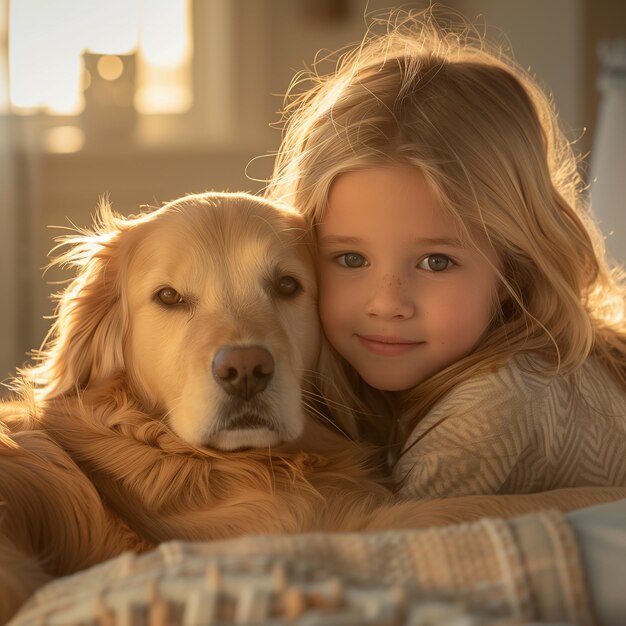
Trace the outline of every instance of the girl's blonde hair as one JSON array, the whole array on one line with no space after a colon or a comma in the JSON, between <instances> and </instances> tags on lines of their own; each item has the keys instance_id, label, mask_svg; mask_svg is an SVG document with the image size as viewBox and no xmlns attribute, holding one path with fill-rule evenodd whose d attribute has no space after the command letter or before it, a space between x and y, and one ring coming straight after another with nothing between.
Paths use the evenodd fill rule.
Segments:
<instances>
[{"instance_id":1,"label":"girl's blonde hair","mask_svg":"<svg viewBox=\"0 0 626 626\"><path fill-rule=\"evenodd\" d=\"M553 373L572 373L591 355L597 357L626 390L626 322L624 316L624 284L606 265L602 240L590 216L572 148L558 126L555 110L536 82L501 52L490 48L481 36L460 19L460 25L441 28L432 9L419 13L393 12L383 18L374 18L362 43L339 56L331 74L323 75L315 69L296 78L286 98L284 137L266 194L297 206L314 226L323 218L331 185L342 172L385 165L412 163L425 175L442 208L454 215L468 244L476 247L476 234L481 233L497 253L501 300L493 323L474 351L405 394L409 413L405 428L411 428L451 387L481 371L497 368L517 353L532 353L539 367ZM346 363L330 350L332 357L322 366L330 376L320 390L332 401L349 402L356 411L378 410L387 400L364 385Z\"/></svg>"}]
</instances>

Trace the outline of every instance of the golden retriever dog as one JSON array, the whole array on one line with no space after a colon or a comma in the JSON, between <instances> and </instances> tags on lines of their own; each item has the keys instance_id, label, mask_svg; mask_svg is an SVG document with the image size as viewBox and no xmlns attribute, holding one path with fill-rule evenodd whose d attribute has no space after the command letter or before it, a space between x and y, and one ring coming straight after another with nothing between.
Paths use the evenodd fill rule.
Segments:
<instances>
[{"instance_id":1,"label":"golden retriever dog","mask_svg":"<svg viewBox=\"0 0 626 626\"><path fill-rule=\"evenodd\" d=\"M58 263L76 268L76 276L59 297L57 316L36 366L23 372L16 387L17 399L0 406L0 622L5 622L34 590L50 578L77 571L128 550L143 551L171 539L206 540L260 533L289 533L316 530L357 530L428 526L549 507L567 509L626 495L618 489L571 490L526 496L493 496L395 504L391 493L376 477L368 448L345 436L339 426L324 419L315 394L315 370L322 339L317 316L315 277L307 228L295 211L246 194L209 193L184 197L155 211L128 218L115 215L105 203L93 231L69 237Z\"/></svg>"}]
</instances>

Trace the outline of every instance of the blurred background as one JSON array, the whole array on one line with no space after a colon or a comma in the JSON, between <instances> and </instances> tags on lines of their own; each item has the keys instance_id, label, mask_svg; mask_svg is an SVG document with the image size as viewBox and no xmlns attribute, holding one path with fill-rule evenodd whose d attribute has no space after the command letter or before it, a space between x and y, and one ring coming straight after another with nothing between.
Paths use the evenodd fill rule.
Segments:
<instances>
[{"instance_id":1,"label":"blurred background","mask_svg":"<svg viewBox=\"0 0 626 626\"><path fill-rule=\"evenodd\" d=\"M100 195L108 194L115 210L125 214L136 213L142 205L158 206L185 193L212 190L260 192L272 167L272 153L281 141L277 127L283 95L295 73L313 62L319 50L334 50L363 37L366 14L395 6L391 0L0 0L0 380L11 375L45 336L53 309L49 295L60 287L52 283L65 277L56 269L42 275L54 238L64 232L49 226L88 226ZM595 210L606 234L610 254L618 261L626 262L626 199L626 3L622 0L448 0L445 4L481 26L489 38L512 48L519 63L530 70L554 97L564 129L586 161L584 172L591 186ZM406 9L427 7L428 1L396 4Z\"/></svg>"}]
</instances>

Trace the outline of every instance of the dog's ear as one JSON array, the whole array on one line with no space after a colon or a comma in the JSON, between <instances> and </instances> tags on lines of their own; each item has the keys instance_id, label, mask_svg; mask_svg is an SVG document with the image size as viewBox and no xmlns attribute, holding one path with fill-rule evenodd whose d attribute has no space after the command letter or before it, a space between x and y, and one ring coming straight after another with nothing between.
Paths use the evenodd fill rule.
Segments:
<instances>
[{"instance_id":1,"label":"dog's ear","mask_svg":"<svg viewBox=\"0 0 626 626\"><path fill-rule=\"evenodd\" d=\"M57 294L58 303L54 322L37 357L38 365L24 372L34 385L36 395L42 399L55 397L63 394L77 392L92 384L106 381L124 370L123 341L127 327L127 314L122 284L124 261L123 238L132 221L115 214L103 198L100 205L93 231L80 231L80 234L63 237L55 249L64 248L65 252L56 257L50 265L76 268L78 274L61 293Z\"/></svg>"}]
</instances>

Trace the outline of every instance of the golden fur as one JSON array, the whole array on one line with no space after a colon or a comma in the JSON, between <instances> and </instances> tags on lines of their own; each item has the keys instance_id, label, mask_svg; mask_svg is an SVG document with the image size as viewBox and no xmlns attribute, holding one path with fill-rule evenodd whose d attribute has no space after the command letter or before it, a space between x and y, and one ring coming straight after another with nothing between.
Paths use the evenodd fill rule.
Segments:
<instances>
[{"instance_id":1,"label":"golden fur","mask_svg":"<svg viewBox=\"0 0 626 626\"><path fill-rule=\"evenodd\" d=\"M618 489L563 490L556 493L525 496L481 496L440 501L393 504L391 493L373 476L370 452L348 438L314 409L313 374L321 339L317 318L315 286L307 232L300 217L288 209L248 195L212 193L185 197L150 213L125 219L102 207L96 231L71 238L59 262L77 267L79 273L60 296L57 318L36 367L21 373L21 397L0 407L0 573L0 624L8 619L31 592L51 577L72 573L128 550L143 551L170 539L202 540L235 537L245 534L428 526L478 518L487 514L505 515L550 506L566 509L626 495ZM215 363L224 348L243 350L269 377L253 395L242 388L229 392L231 370L222 379Z\"/></svg>"}]
</instances>

